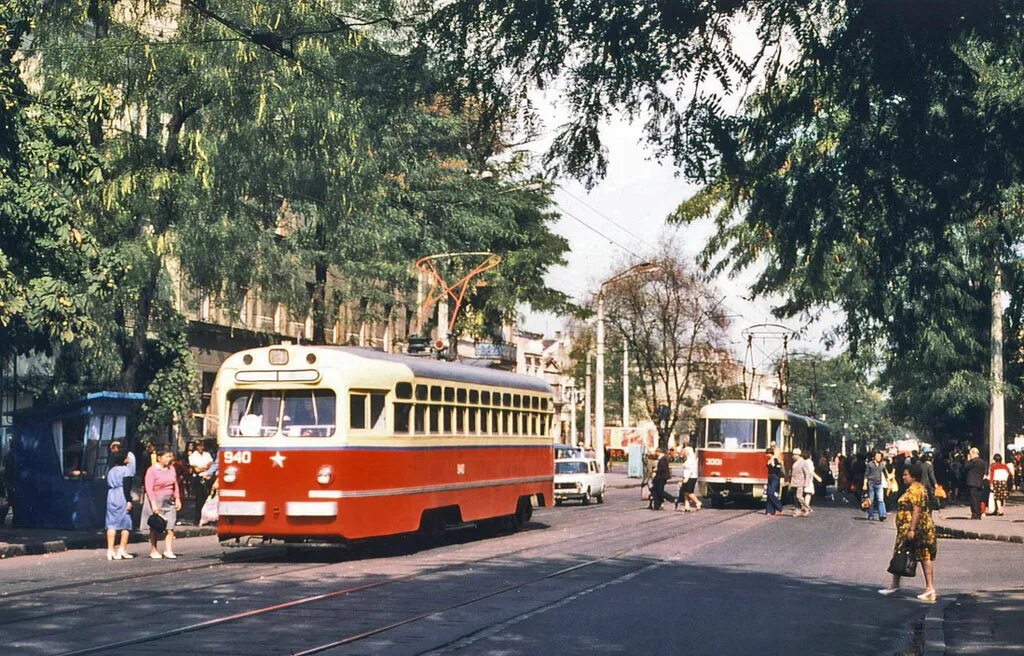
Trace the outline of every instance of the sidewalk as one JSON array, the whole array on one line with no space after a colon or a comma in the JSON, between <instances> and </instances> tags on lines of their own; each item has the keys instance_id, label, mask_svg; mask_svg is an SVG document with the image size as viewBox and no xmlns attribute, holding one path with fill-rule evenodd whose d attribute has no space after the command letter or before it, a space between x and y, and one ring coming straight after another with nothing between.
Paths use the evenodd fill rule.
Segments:
<instances>
[{"instance_id":1,"label":"sidewalk","mask_svg":"<svg viewBox=\"0 0 1024 656\"><path fill-rule=\"evenodd\" d=\"M5 524L0 524L0 559L26 555L33 555L60 552L72 549L91 549L106 548L105 530L83 530L43 529L16 527L10 525L10 516ZM186 522L179 522L174 531L176 538L187 538L216 535L216 526L197 527ZM148 534L135 530L130 537L130 543L142 543L148 541ZM179 512L179 516L190 516L191 510L186 508L187 515Z\"/></svg>"},{"instance_id":2,"label":"sidewalk","mask_svg":"<svg viewBox=\"0 0 1024 656\"><path fill-rule=\"evenodd\" d=\"M1003 516L986 516L979 520L970 520L970 507L966 504L953 505L932 513L938 534L943 537L952 538L990 540L1024 544L1024 494L1015 492L1010 494Z\"/></svg>"}]
</instances>

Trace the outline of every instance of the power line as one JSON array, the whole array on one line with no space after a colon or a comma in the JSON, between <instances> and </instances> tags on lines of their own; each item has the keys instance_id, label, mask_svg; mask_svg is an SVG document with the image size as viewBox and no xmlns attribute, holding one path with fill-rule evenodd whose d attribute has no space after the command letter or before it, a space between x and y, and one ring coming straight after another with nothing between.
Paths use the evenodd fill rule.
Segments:
<instances>
[{"instance_id":1,"label":"power line","mask_svg":"<svg viewBox=\"0 0 1024 656\"><path fill-rule=\"evenodd\" d=\"M584 200L578 197L563 187L560 190L607 221L617 227L630 236L647 246L652 246L644 238L634 233L624 226L606 214L591 205Z\"/></svg>"},{"instance_id":2,"label":"power line","mask_svg":"<svg viewBox=\"0 0 1024 656\"><path fill-rule=\"evenodd\" d=\"M593 232L638 260L643 260L641 256L631 249L605 234L578 217L567 210L560 204L556 202L555 205L563 214L571 218L579 223L589 230Z\"/></svg>"}]
</instances>

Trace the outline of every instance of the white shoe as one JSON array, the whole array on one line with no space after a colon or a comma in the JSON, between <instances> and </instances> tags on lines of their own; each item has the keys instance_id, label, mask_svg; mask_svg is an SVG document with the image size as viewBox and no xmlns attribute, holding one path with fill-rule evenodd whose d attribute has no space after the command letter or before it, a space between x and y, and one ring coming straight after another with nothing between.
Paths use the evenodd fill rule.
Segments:
<instances>
[{"instance_id":1,"label":"white shoe","mask_svg":"<svg viewBox=\"0 0 1024 656\"><path fill-rule=\"evenodd\" d=\"M900 590L900 588L887 588L883 589L878 589L878 593L884 596L889 596L894 594Z\"/></svg>"},{"instance_id":2,"label":"white shoe","mask_svg":"<svg viewBox=\"0 0 1024 656\"><path fill-rule=\"evenodd\" d=\"M177 557L174 553L169 551L166 551L162 553L163 558L170 559L176 559Z\"/></svg>"},{"instance_id":3,"label":"white shoe","mask_svg":"<svg viewBox=\"0 0 1024 656\"><path fill-rule=\"evenodd\" d=\"M108 560L122 559L122 556L112 551L107 551L106 555L106 559Z\"/></svg>"},{"instance_id":4,"label":"white shoe","mask_svg":"<svg viewBox=\"0 0 1024 656\"><path fill-rule=\"evenodd\" d=\"M158 552L153 552L151 553L150 553L149 557L153 559L162 559L163 555Z\"/></svg>"},{"instance_id":5,"label":"white shoe","mask_svg":"<svg viewBox=\"0 0 1024 656\"><path fill-rule=\"evenodd\" d=\"M133 559L135 556L131 554L121 550L119 550L116 554L118 558L123 559Z\"/></svg>"}]
</instances>

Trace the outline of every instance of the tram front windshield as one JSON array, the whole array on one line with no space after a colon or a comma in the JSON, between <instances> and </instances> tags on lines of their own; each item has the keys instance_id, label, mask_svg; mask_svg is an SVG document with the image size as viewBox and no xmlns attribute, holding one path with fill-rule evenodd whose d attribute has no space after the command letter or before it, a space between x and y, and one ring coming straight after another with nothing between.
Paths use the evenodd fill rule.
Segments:
<instances>
[{"instance_id":1,"label":"tram front windshield","mask_svg":"<svg viewBox=\"0 0 1024 656\"><path fill-rule=\"evenodd\" d=\"M270 437L280 433L289 437L327 437L334 434L336 423L336 394L330 390L234 390L228 393L229 414L227 431L230 437Z\"/></svg>"},{"instance_id":2,"label":"tram front windshield","mask_svg":"<svg viewBox=\"0 0 1024 656\"><path fill-rule=\"evenodd\" d=\"M765 422L752 419L706 419L707 428L704 448L741 449L765 449L767 439Z\"/></svg>"}]
</instances>

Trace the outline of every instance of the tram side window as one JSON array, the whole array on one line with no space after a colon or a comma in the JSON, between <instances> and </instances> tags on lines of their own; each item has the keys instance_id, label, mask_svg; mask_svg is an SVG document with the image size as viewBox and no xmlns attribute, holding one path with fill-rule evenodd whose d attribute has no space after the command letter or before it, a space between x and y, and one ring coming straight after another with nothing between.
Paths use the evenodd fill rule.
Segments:
<instances>
[{"instance_id":1,"label":"tram side window","mask_svg":"<svg viewBox=\"0 0 1024 656\"><path fill-rule=\"evenodd\" d=\"M429 408L430 425L429 432L437 434L441 432L440 419L441 411L441 407L437 405L431 405Z\"/></svg>"},{"instance_id":2,"label":"tram side window","mask_svg":"<svg viewBox=\"0 0 1024 656\"><path fill-rule=\"evenodd\" d=\"M461 407L454 407L455 419L455 431L459 433L465 432L466 428L464 419L466 410Z\"/></svg>"},{"instance_id":3,"label":"tram side window","mask_svg":"<svg viewBox=\"0 0 1024 656\"><path fill-rule=\"evenodd\" d=\"M768 420L757 420L756 423L757 438L756 443L757 449L764 450L768 445L768 427L769 423Z\"/></svg>"},{"instance_id":4,"label":"tram side window","mask_svg":"<svg viewBox=\"0 0 1024 656\"><path fill-rule=\"evenodd\" d=\"M491 423L491 410L488 408L480 408L481 433L485 434L489 434L492 432Z\"/></svg>"},{"instance_id":5,"label":"tram side window","mask_svg":"<svg viewBox=\"0 0 1024 656\"><path fill-rule=\"evenodd\" d=\"M769 439L774 442L779 449L784 448L783 437L784 437L782 427L784 423L780 420L770 420L770 428Z\"/></svg>"},{"instance_id":6,"label":"tram side window","mask_svg":"<svg viewBox=\"0 0 1024 656\"><path fill-rule=\"evenodd\" d=\"M415 407L415 422L414 431L421 434L426 432L426 420L427 406L423 404L417 404Z\"/></svg>"},{"instance_id":7,"label":"tram side window","mask_svg":"<svg viewBox=\"0 0 1024 656\"><path fill-rule=\"evenodd\" d=\"M787 423L787 425L790 429L792 437L791 448L799 448L804 451L805 455L809 454L810 448L808 429L805 425L793 422Z\"/></svg>"},{"instance_id":8,"label":"tram side window","mask_svg":"<svg viewBox=\"0 0 1024 656\"><path fill-rule=\"evenodd\" d=\"M395 403L394 408L395 433L408 433L410 429L410 416L413 408L412 404L406 403Z\"/></svg>"},{"instance_id":9,"label":"tram side window","mask_svg":"<svg viewBox=\"0 0 1024 656\"><path fill-rule=\"evenodd\" d=\"M379 391L367 390L369 391L353 391L350 395L350 417L349 426L353 429L363 429L384 430L386 426L385 406L386 394L383 390Z\"/></svg>"},{"instance_id":10,"label":"tram side window","mask_svg":"<svg viewBox=\"0 0 1024 656\"><path fill-rule=\"evenodd\" d=\"M479 409L474 407L469 407L467 415L467 431L470 433L477 433L477 418L479 413Z\"/></svg>"}]
</instances>

